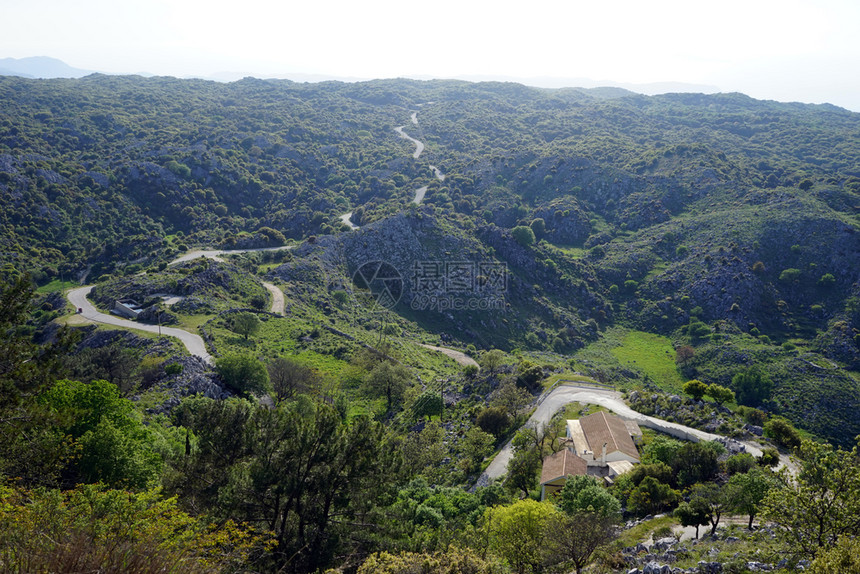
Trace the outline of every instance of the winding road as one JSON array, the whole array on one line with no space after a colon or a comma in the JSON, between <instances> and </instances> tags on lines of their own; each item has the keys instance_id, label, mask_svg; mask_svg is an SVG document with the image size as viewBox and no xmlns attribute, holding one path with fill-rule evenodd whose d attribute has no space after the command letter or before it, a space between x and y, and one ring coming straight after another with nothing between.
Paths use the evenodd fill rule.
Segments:
<instances>
[{"instance_id":1,"label":"winding road","mask_svg":"<svg viewBox=\"0 0 860 574\"><path fill-rule=\"evenodd\" d=\"M94 286L90 285L73 289L66 294L68 301L77 309L81 309L79 316L96 323L133 329L175 337L181 341L192 355L197 355L209 364L213 364L213 358L207 351L203 340L200 336L181 329L140 323L124 319L98 311L87 297Z\"/></svg>"},{"instance_id":2,"label":"winding road","mask_svg":"<svg viewBox=\"0 0 860 574\"><path fill-rule=\"evenodd\" d=\"M538 429L542 425L548 425L554 414L566 405L573 402L600 405L615 413L625 419L636 421L640 426L645 426L681 439L696 442L702 441L727 440L725 437L646 415L635 411L624 403L619 392L595 386L563 384L558 386L540 399L537 408L524 426ZM478 480L478 484L487 484L494 479L503 476L507 471L508 464L513 456L512 443L508 442L491 462ZM744 446L746 451L755 456L762 456L761 445L746 441L736 441ZM792 468L788 457L780 455L780 466L786 465Z\"/></svg>"},{"instance_id":3,"label":"winding road","mask_svg":"<svg viewBox=\"0 0 860 574\"><path fill-rule=\"evenodd\" d=\"M190 354L199 356L212 365L213 360L200 336L178 328L155 326L136 322L100 312L86 297L95 286L90 285L74 289L66 293L66 297L73 306L81 311L78 316L93 322L171 336L178 338L185 346ZM170 262L171 266L203 257L223 262L222 256L242 253L287 250L294 246L278 246L280 247L227 250L192 250ZM285 309L285 301L283 291L274 284L263 282L263 286L272 294L271 312L283 316ZM427 346L449 356L462 365L476 364L474 360L464 354L454 350ZM414 143L416 147L413 158L417 160L425 149L424 143L406 134L403 125L394 129L400 136ZM351 220L353 211L340 216L340 220L352 230L360 229ZM428 185L415 190L414 204L421 204L428 189ZM430 169L439 181L444 181L445 177L437 167L430 165ZM418 125L417 112L413 112L410 119L413 125Z\"/></svg>"},{"instance_id":4,"label":"winding road","mask_svg":"<svg viewBox=\"0 0 860 574\"><path fill-rule=\"evenodd\" d=\"M424 143L408 135L404 130L408 126L404 125L394 128L401 138L407 139L414 144L416 148L413 154L413 159L419 159L425 148ZM420 205L423 201L429 186L423 186L415 190L415 194L411 203ZM338 218L352 230L356 230L360 228L351 221L352 211L342 215ZM445 175L436 166L430 165L429 167L438 181L445 181ZM410 119L413 125L418 125L417 112L413 112Z\"/></svg>"},{"instance_id":5,"label":"winding road","mask_svg":"<svg viewBox=\"0 0 860 574\"><path fill-rule=\"evenodd\" d=\"M419 159L421 155L425 148L425 144L422 142L412 137L405 133L404 128L406 127L405 125L394 128L395 130L401 137L410 141L417 147L413 154L413 159ZM414 121L417 126L417 115L413 114Z\"/></svg>"},{"instance_id":6,"label":"winding road","mask_svg":"<svg viewBox=\"0 0 860 574\"><path fill-rule=\"evenodd\" d=\"M98 311L87 296L95 286L89 285L70 290L66 293L66 297L75 309L82 310L77 316L96 323L139 330L178 338L184 345L190 354L198 356L208 363L213 365L213 357L207 352L204 341L199 335L177 328L152 325L132 321ZM174 265L201 257L205 257L218 261L223 261L221 255L267 251L291 250L292 246L282 246L273 248L261 248L238 250L192 250L172 261L168 265ZM283 315L285 310L285 298L282 290L273 284L266 282L261 283L272 295L271 313Z\"/></svg>"}]
</instances>

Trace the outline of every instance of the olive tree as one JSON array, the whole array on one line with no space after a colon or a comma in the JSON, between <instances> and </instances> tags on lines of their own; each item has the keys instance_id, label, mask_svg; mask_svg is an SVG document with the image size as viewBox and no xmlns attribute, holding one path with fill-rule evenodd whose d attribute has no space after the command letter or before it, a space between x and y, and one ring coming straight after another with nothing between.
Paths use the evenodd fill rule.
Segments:
<instances>
[{"instance_id":1,"label":"olive tree","mask_svg":"<svg viewBox=\"0 0 860 574\"><path fill-rule=\"evenodd\" d=\"M250 312L242 312L233 317L232 322L232 330L236 333L243 336L245 340L260 331L260 320L256 315Z\"/></svg>"},{"instance_id":2,"label":"olive tree","mask_svg":"<svg viewBox=\"0 0 860 574\"><path fill-rule=\"evenodd\" d=\"M527 247L533 245L536 240L535 234L531 227L525 226L517 226L512 229L512 235L515 241L523 247Z\"/></svg>"},{"instance_id":3,"label":"olive tree","mask_svg":"<svg viewBox=\"0 0 860 574\"><path fill-rule=\"evenodd\" d=\"M798 450L799 455L795 462L799 465L799 473L791 474L785 468L778 474L777 486L771 489L761 504L763 517L777 525L780 534L791 552L803 558L813 559L823 550L833 547L841 536L850 536L860 532L860 467L858 447L848 451L825 445L804 441Z\"/></svg>"},{"instance_id":4,"label":"olive tree","mask_svg":"<svg viewBox=\"0 0 860 574\"><path fill-rule=\"evenodd\" d=\"M243 395L263 394L271 390L271 386L268 373L264 365L254 357L247 355L229 355L216 359L216 371L224 384L231 389Z\"/></svg>"},{"instance_id":5,"label":"olive tree","mask_svg":"<svg viewBox=\"0 0 860 574\"><path fill-rule=\"evenodd\" d=\"M484 514L483 529L490 550L509 563L514 572L521 574L531 571L539 571L544 561L548 544L548 527L561 513L550 503L542 503L526 498L509 506L499 506L487 509Z\"/></svg>"}]
</instances>

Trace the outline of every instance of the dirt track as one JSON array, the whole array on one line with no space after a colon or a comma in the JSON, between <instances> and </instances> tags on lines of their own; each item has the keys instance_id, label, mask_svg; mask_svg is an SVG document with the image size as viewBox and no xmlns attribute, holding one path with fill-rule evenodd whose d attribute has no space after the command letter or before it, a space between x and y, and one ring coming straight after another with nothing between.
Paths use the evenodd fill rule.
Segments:
<instances>
[{"instance_id":1,"label":"dirt track","mask_svg":"<svg viewBox=\"0 0 860 574\"><path fill-rule=\"evenodd\" d=\"M425 348L440 352L451 358L461 365L467 366L469 365L478 366L478 363L473 359L464 353L452 349L424 344L418 344Z\"/></svg>"},{"instance_id":2,"label":"dirt track","mask_svg":"<svg viewBox=\"0 0 860 574\"><path fill-rule=\"evenodd\" d=\"M262 284L272 295L272 299L271 312L276 314L283 315L285 310L285 300L283 291L278 287L271 283L266 282L262 282Z\"/></svg>"}]
</instances>

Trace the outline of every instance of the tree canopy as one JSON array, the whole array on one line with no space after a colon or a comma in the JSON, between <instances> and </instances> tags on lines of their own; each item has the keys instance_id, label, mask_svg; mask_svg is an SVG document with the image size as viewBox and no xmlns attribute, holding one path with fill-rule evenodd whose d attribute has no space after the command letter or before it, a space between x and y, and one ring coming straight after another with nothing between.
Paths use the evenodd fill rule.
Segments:
<instances>
[{"instance_id":1,"label":"tree canopy","mask_svg":"<svg viewBox=\"0 0 860 574\"><path fill-rule=\"evenodd\" d=\"M800 447L797 462L800 471L794 476L785 471L779 472L777 486L770 489L761 504L762 514L765 518L777 524L781 536L786 540L791 551L799 556L814 559L820 552L833 547L842 536L856 534L860 529L860 466L857 447L849 451L804 441Z\"/></svg>"}]
</instances>

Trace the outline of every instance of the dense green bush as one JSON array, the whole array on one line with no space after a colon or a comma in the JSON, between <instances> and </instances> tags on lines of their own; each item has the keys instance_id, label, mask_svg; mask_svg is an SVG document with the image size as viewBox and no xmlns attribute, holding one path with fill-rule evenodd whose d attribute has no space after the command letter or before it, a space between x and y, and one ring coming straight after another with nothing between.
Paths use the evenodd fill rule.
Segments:
<instances>
[{"instance_id":1,"label":"dense green bush","mask_svg":"<svg viewBox=\"0 0 860 574\"><path fill-rule=\"evenodd\" d=\"M518 226L513 228L511 232L515 241L525 248L534 244L536 240L535 234L531 227L524 226Z\"/></svg>"},{"instance_id":2,"label":"dense green bush","mask_svg":"<svg viewBox=\"0 0 860 574\"><path fill-rule=\"evenodd\" d=\"M263 363L251 356L245 355L229 355L216 359L216 371L224 384L232 390L242 395L257 395L272 391L268 373Z\"/></svg>"}]
</instances>

